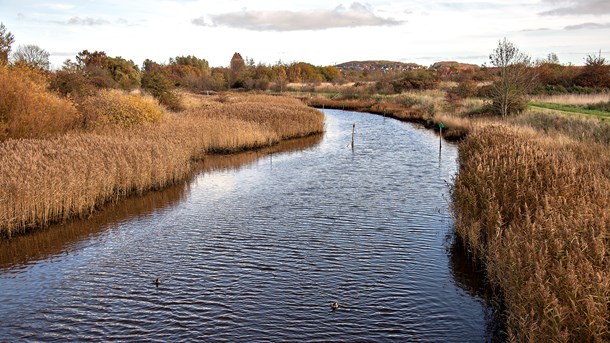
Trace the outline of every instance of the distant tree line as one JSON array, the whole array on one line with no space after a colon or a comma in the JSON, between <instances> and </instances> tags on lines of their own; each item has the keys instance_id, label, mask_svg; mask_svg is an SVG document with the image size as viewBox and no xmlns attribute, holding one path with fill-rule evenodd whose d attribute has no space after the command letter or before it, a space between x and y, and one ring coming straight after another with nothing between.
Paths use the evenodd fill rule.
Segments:
<instances>
[{"instance_id":1,"label":"distant tree line","mask_svg":"<svg viewBox=\"0 0 610 343\"><path fill-rule=\"evenodd\" d=\"M406 70L387 68L353 68L341 70L334 66L317 66L304 62L285 63L280 61L274 64L255 63L251 58L244 58L238 53L234 54L226 67L210 67L207 60L191 55L171 57L167 63L159 63L148 59L140 66L121 57L108 56L105 52L83 50L76 55L74 61L68 59L59 70L50 71L49 53L36 45L22 45L13 50L14 36L0 22L0 64L41 71L48 77L50 89L66 97L82 97L92 94L100 89L115 88L129 91L140 88L156 97L160 102L172 109L180 109L179 100L173 92L177 87L200 93L233 89L283 92L289 89L290 84L309 85L311 90L323 83L340 84L353 83L353 88L343 91L355 95L363 93L395 94L413 90L423 90L441 87L449 88L451 94L458 97L483 96L493 98L498 111L504 115L524 107L524 95L536 93L587 93L610 89L610 64L599 54L586 56L584 66L562 65L555 54L549 54L545 59L534 62L506 40L500 42L498 47L490 57L490 66L467 65L454 62L440 62L428 67L412 65ZM447 87L445 81L457 82L457 87Z\"/></svg>"}]
</instances>

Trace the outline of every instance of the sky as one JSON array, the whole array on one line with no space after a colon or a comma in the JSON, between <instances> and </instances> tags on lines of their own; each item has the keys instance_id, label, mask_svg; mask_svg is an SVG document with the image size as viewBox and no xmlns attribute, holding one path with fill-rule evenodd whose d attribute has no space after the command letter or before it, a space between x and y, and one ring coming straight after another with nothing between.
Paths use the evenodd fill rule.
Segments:
<instances>
[{"instance_id":1,"label":"sky","mask_svg":"<svg viewBox=\"0 0 610 343\"><path fill-rule=\"evenodd\" d=\"M386 60L416 63L427 66L439 61L456 61L481 65L486 63L501 39L506 38L535 60L554 52L564 64L582 65L587 54L600 54L610 61L610 0L537 0L533 1L507 0L470 1L428 0L399 1L383 0L354 1L334 0L289 1L273 0L108 0L18 0L0 0L0 20L15 37L14 50L18 45L34 44L48 51L54 67L59 68L66 59L74 59L79 50L104 51L110 56L120 56L139 65L147 58L165 64L171 57L193 55L207 60L211 66L228 66L235 51L259 63L271 64L301 61L323 66L358 60Z\"/></svg>"}]
</instances>

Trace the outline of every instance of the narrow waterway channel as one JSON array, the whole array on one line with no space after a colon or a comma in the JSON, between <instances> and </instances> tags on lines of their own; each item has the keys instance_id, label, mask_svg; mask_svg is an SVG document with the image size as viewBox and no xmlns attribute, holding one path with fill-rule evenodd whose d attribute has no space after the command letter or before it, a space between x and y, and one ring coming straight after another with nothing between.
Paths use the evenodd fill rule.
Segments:
<instances>
[{"instance_id":1,"label":"narrow waterway channel","mask_svg":"<svg viewBox=\"0 0 610 343\"><path fill-rule=\"evenodd\" d=\"M449 207L449 188L457 169L457 146L444 142L440 156L438 135L414 126L379 116L327 109L325 136L304 140L305 147L291 146L287 152L255 153L217 158L207 163L189 182L108 207L88 220L60 226L0 243L0 341L81 341L136 340L165 342L176 341L391 341L470 342L497 340L500 336L497 316L482 294L483 282L455 243ZM353 150L351 144L353 123L356 133ZM341 307L332 311L330 304L336 301Z\"/></svg>"}]
</instances>

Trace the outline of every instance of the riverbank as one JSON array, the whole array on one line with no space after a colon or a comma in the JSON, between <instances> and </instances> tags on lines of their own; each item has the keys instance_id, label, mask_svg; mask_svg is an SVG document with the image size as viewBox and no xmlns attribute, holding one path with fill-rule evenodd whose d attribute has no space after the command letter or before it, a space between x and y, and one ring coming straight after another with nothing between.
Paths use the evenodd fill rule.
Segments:
<instances>
[{"instance_id":1,"label":"riverbank","mask_svg":"<svg viewBox=\"0 0 610 343\"><path fill-rule=\"evenodd\" d=\"M78 130L48 138L32 139L9 139L0 143L0 187L3 191L0 197L0 236L8 237L75 217L85 217L106 203L115 201L153 189L158 189L180 181L189 173L193 162L213 153L228 153L274 145L282 140L311 135L323 131L324 117L321 112L307 107L295 99L271 96L231 94L211 97L196 97L191 100L188 110L177 113L166 112L163 119L151 124L128 127L110 126L88 131Z\"/></svg>"},{"instance_id":2,"label":"riverbank","mask_svg":"<svg viewBox=\"0 0 610 343\"><path fill-rule=\"evenodd\" d=\"M610 340L610 212L607 207L610 202L610 149L606 144L586 143L563 136L551 136L532 129L506 125L495 125L472 133L460 146L460 169L454 186L453 199L456 232L466 243L474 257L483 260L489 281L500 289L506 306L509 336L518 341L567 341L600 342Z\"/></svg>"},{"instance_id":3,"label":"riverbank","mask_svg":"<svg viewBox=\"0 0 610 343\"><path fill-rule=\"evenodd\" d=\"M452 195L456 234L466 245L473 259L483 262L490 284L499 291L506 308L508 337L515 341L578 341L596 342L610 341L610 212L606 209L610 201L610 123L599 118L568 116L555 112L533 109L507 119L479 116L475 107L461 113L439 94L431 99L428 93L360 99L331 99L320 96L304 99L312 106L370 112L420 124L438 131L438 123L444 123L443 137L460 141L460 167ZM453 111L448 114L440 114L438 109Z\"/></svg>"},{"instance_id":4,"label":"riverbank","mask_svg":"<svg viewBox=\"0 0 610 343\"><path fill-rule=\"evenodd\" d=\"M469 131L469 126L460 121L457 117L451 117L435 113L442 110L442 93L439 97L438 91L432 91L427 94L423 92L415 93L392 97L373 97L346 99L334 99L324 96L317 96L301 97L302 101L312 107L319 108L337 109L377 114L407 122L416 123L422 125L428 129L439 130L439 124L442 123L446 128L443 132L443 138L449 141L459 141L466 137ZM451 123L446 126L445 123Z\"/></svg>"}]
</instances>

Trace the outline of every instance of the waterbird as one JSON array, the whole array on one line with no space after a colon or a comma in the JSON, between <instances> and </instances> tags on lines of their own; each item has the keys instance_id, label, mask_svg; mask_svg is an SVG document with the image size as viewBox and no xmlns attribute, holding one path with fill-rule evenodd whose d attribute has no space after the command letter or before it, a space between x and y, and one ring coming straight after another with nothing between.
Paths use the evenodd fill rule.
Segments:
<instances>
[{"instance_id":1,"label":"waterbird","mask_svg":"<svg viewBox=\"0 0 610 343\"><path fill-rule=\"evenodd\" d=\"M338 309L340 307L338 302L332 302L331 304L331 308L333 311Z\"/></svg>"},{"instance_id":2,"label":"waterbird","mask_svg":"<svg viewBox=\"0 0 610 343\"><path fill-rule=\"evenodd\" d=\"M157 279L152 283L156 285L157 288L160 284L161 283L159 278L155 278Z\"/></svg>"}]
</instances>

